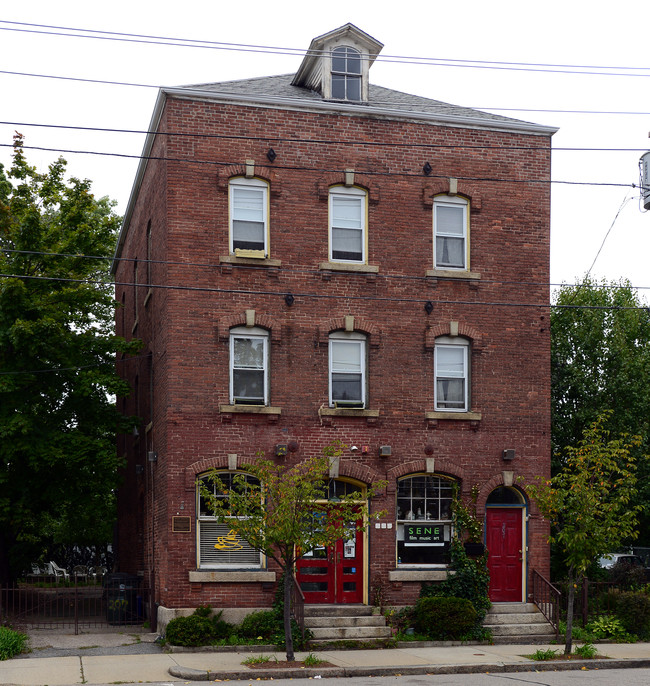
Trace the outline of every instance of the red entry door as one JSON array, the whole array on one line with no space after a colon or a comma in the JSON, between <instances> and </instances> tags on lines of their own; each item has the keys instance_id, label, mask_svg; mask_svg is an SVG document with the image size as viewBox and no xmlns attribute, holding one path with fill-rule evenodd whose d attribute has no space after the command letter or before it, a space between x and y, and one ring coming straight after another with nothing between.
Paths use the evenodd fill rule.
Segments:
<instances>
[{"instance_id":1,"label":"red entry door","mask_svg":"<svg viewBox=\"0 0 650 686\"><path fill-rule=\"evenodd\" d=\"M489 594L491 602L522 602L522 569L523 563L522 508L488 508L486 523L486 544L488 551L488 567L490 574L490 589Z\"/></svg>"},{"instance_id":2,"label":"red entry door","mask_svg":"<svg viewBox=\"0 0 650 686\"><path fill-rule=\"evenodd\" d=\"M317 548L304 556L297 562L296 578L304 594L306 603L363 603L363 533L350 528L348 537L338 540L335 545L327 548Z\"/></svg>"}]
</instances>

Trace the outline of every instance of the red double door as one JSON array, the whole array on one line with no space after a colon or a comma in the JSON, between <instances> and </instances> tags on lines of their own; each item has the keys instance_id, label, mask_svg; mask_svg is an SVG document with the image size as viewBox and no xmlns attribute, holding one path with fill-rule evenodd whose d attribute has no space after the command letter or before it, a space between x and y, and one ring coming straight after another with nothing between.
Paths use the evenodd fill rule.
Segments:
<instances>
[{"instance_id":1,"label":"red double door","mask_svg":"<svg viewBox=\"0 0 650 686\"><path fill-rule=\"evenodd\" d=\"M491 602L522 602L524 553L525 548L522 533L522 508L487 508L486 519L486 546L488 550L488 567L490 574L490 587L489 594Z\"/></svg>"},{"instance_id":2,"label":"red double door","mask_svg":"<svg viewBox=\"0 0 650 686\"><path fill-rule=\"evenodd\" d=\"M351 526L333 546L314 549L302 557L297 563L296 578L304 594L306 603L363 603L363 534Z\"/></svg>"}]
</instances>

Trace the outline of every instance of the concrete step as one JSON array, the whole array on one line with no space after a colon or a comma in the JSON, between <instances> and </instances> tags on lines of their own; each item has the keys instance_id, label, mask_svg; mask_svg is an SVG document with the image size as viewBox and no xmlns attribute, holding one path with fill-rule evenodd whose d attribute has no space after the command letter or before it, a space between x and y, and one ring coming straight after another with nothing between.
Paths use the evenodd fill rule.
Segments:
<instances>
[{"instance_id":1,"label":"concrete step","mask_svg":"<svg viewBox=\"0 0 650 686\"><path fill-rule=\"evenodd\" d=\"M328 628L337 627L382 626L386 625L385 617L380 615L373 616L363 616L359 617L355 616L313 617L305 617L305 625L311 629L321 627Z\"/></svg>"},{"instance_id":2,"label":"concrete step","mask_svg":"<svg viewBox=\"0 0 650 686\"><path fill-rule=\"evenodd\" d=\"M499 614L489 613L486 616L484 624L489 625L524 624L547 624L547 619L539 612L537 613L524 613L520 614L508 613Z\"/></svg>"},{"instance_id":3,"label":"concrete step","mask_svg":"<svg viewBox=\"0 0 650 686\"><path fill-rule=\"evenodd\" d=\"M374 627L363 626L361 627L329 627L311 628L314 641L335 640L358 640L381 639L389 638L392 633L390 628L378 626Z\"/></svg>"},{"instance_id":4,"label":"concrete step","mask_svg":"<svg viewBox=\"0 0 650 686\"><path fill-rule=\"evenodd\" d=\"M492 643L501 645L508 644L542 645L554 644L556 641L556 637L555 633L550 633L546 634L527 635L513 636L493 636Z\"/></svg>"},{"instance_id":5,"label":"concrete step","mask_svg":"<svg viewBox=\"0 0 650 686\"><path fill-rule=\"evenodd\" d=\"M540 612L534 603L493 603L491 607L488 611L488 614L511 614L534 613Z\"/></svg>"},{"instance_id":6,"label":"concrete step","mask_svg":"<svg viewBox=\"0 0 650 686\"><path fill-rule=\"evenodd\" d=\"M339 617L352 616L356 617L363 616L372 616L372 607L367 605L348 604L340 605L311 605L305 605L304 610L305 617Z\"/></svg>"},{"instance_id":7,"label":"concrete step","mask_svg":"<svg viewBox=\"0 0 650 686\"><path fill-rule=\"evenodd\" d=\"M536 635L550 633L552 630L549 624L545 622L546 623L530 624L518 624L504 625L484 623L484 627L489 628L492 632L493 636L509 636Z\"/></svg>"}]
</instances>

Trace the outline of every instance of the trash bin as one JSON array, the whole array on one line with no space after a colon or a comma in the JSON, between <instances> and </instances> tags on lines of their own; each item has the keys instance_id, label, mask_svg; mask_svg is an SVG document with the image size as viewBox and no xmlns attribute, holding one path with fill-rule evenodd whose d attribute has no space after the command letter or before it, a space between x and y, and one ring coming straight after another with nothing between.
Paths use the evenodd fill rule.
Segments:
<instances>
[{"instance_id":1,"label":"trash bin","mask_svg":"<svg viewBox=\"0 0 650 686\"><path fill-rule=\"evenodd\" d=\"M138 601L140 577L123 573L112 573L104 576L103 582L106 600L106 616L108 624L117 625L139 623L141 619L141 614L138 610Z\"/></svg>"}]
</instances>

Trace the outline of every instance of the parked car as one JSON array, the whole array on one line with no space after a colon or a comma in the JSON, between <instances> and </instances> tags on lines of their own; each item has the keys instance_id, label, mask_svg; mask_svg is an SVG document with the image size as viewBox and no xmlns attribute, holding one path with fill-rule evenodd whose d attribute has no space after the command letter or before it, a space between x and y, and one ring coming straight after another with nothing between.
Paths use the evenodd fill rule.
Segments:
<instances>
[{"instance_id":1,"label":"parked car","mask_svg":"<svg viewBox=\"0 0 650 686\"><path fill-rule=\"evenodd\" d=\"M600 557L598 561L600 567L611 570L616 566L629 565L627 566L645 568L645 565L642 559L637 555L626 553L612 553L605 556Z\"/></svg>"},{"instance_id":2,"label":"parked car","mask_svg":"<svg viewBox=\"0 0 650 686\"><path fill-rule=\"evenodd\" d=\"M629 553L612 553L605 556L601 556L598 561L599 566L605 570L609 579L623 585L645 583L650 582L650 568L646 567L644 561L640 556Z\"/></svg>"}]
</instances>

